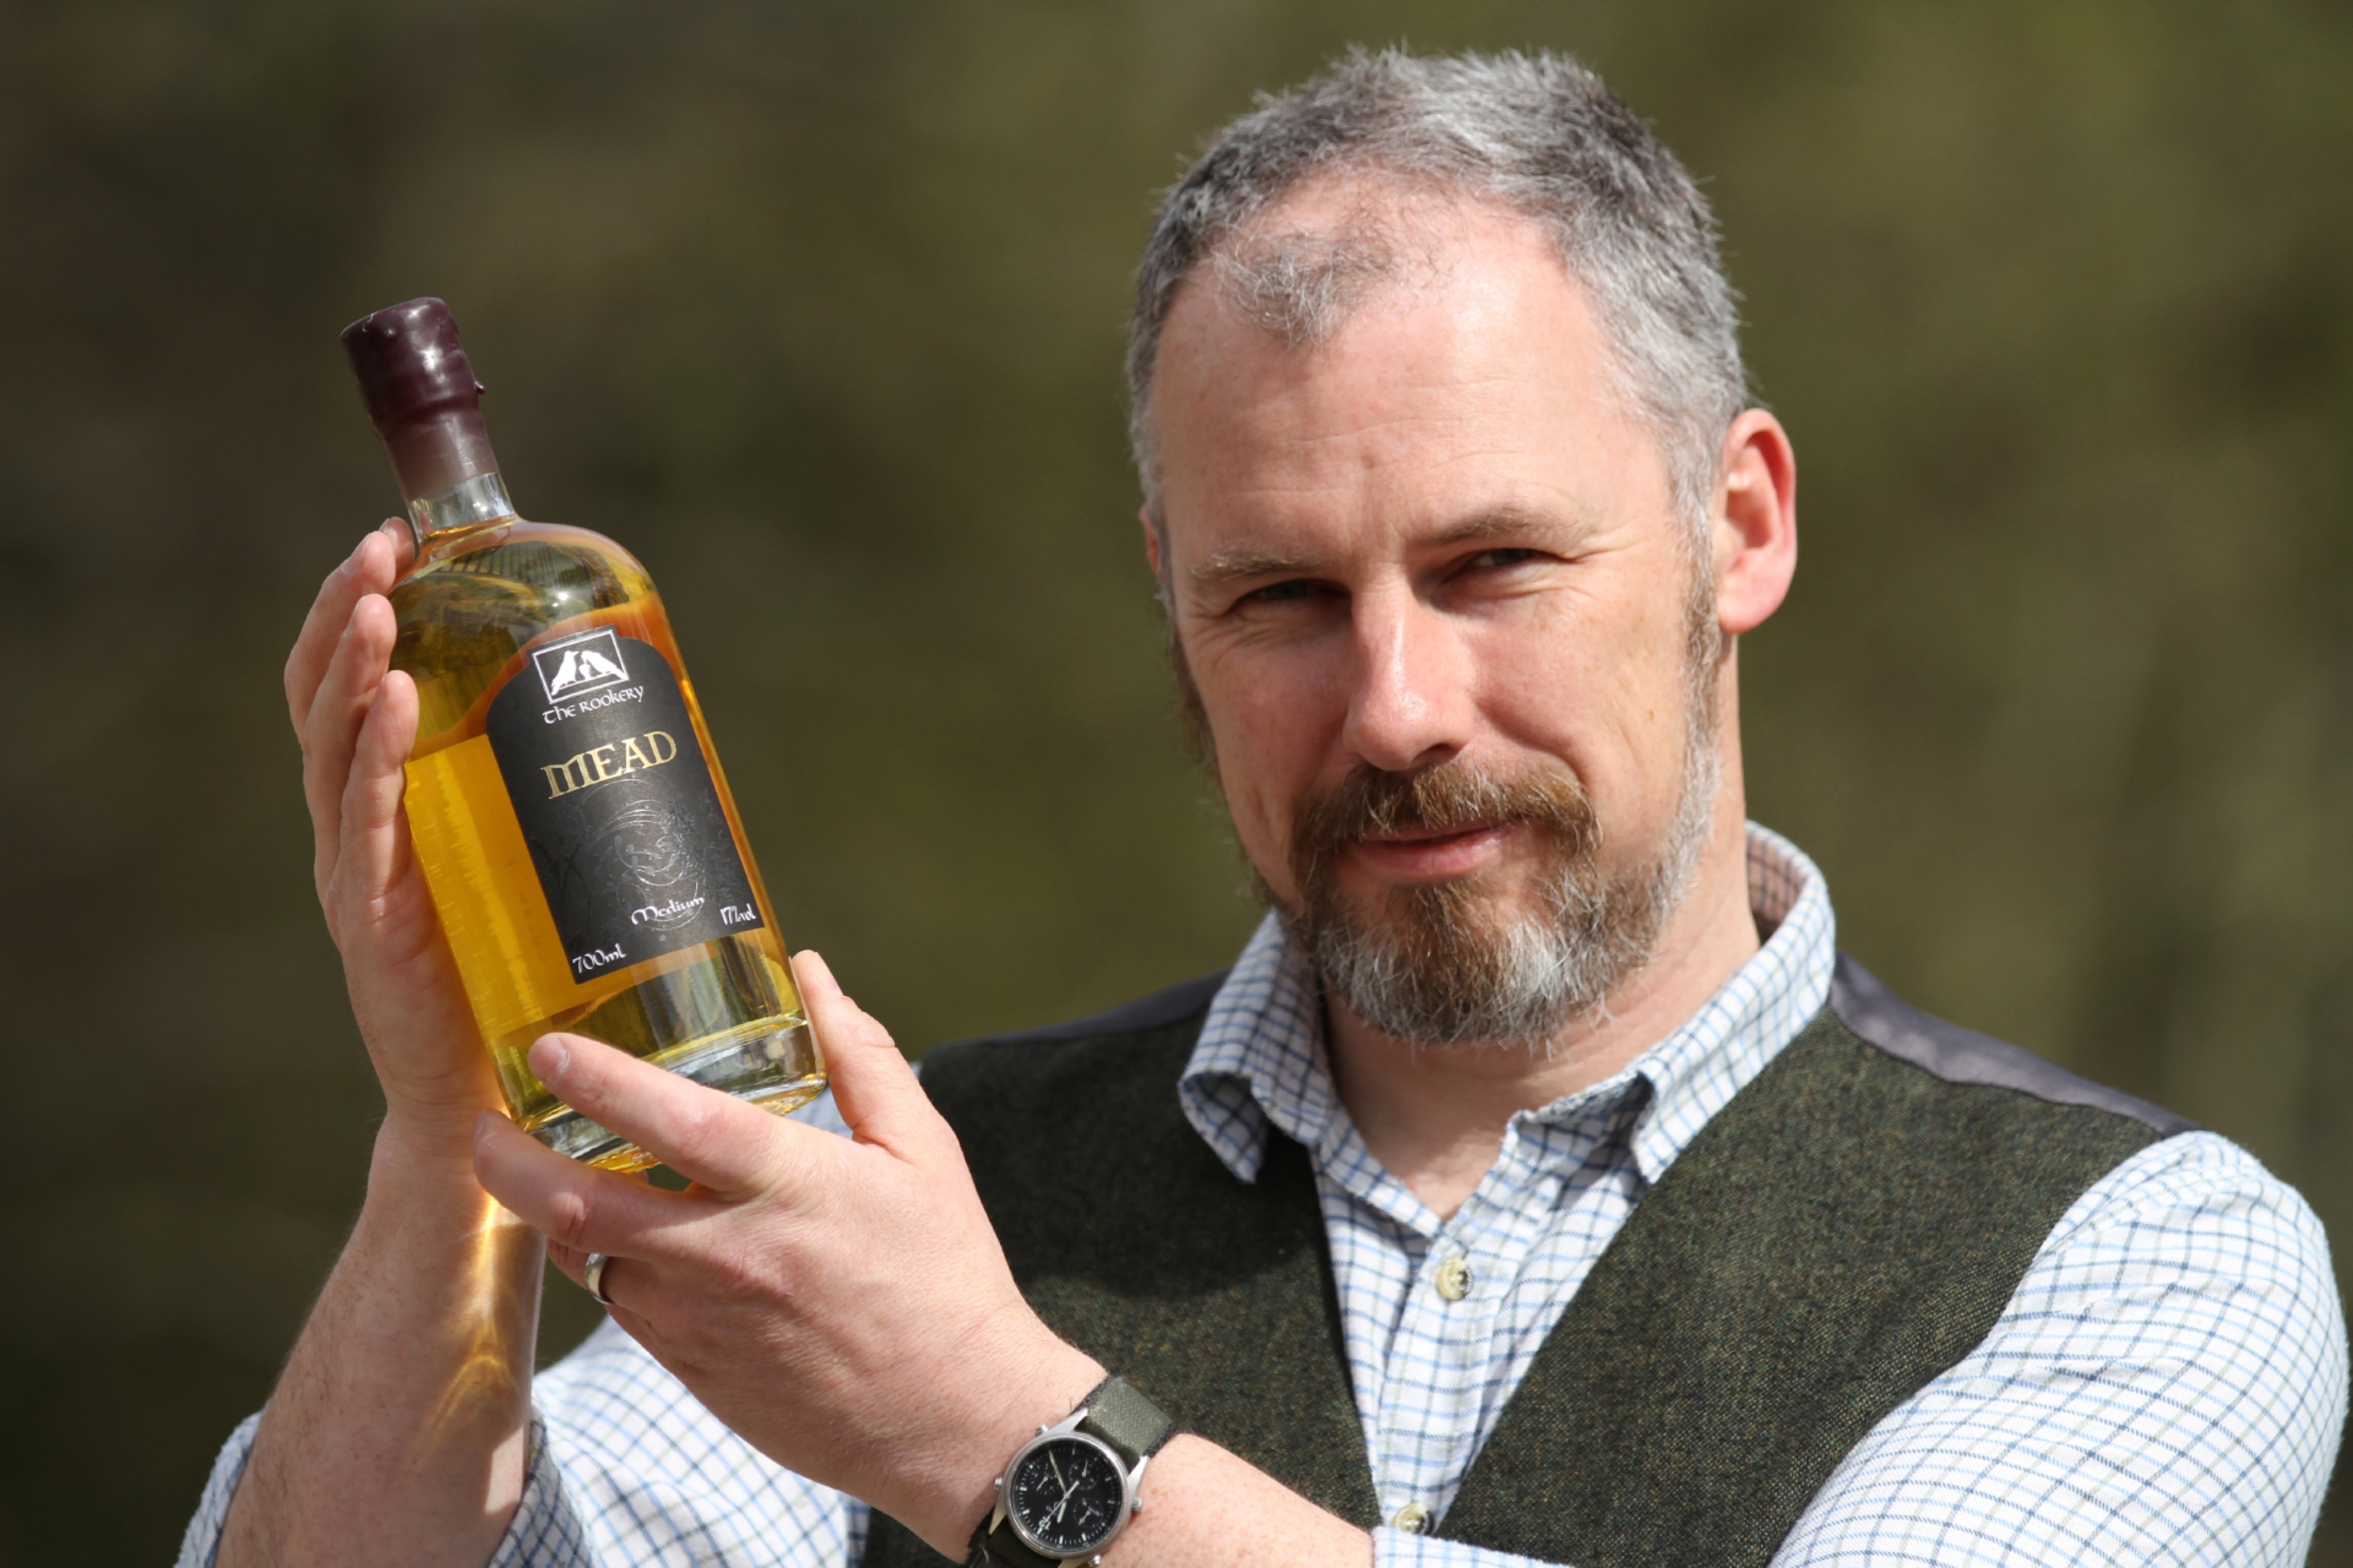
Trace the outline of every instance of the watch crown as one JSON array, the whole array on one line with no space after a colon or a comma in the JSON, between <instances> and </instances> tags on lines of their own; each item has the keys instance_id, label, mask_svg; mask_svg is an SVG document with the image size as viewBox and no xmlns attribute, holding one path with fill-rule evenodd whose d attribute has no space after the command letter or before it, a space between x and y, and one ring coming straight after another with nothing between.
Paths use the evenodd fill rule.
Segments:
<instances>
[{"instance_id":1,"label":"watch crown","mask_svg":"<svg viewBox=\"0 0 2353 1568\"><path fill-rule=\"evenodd\" d=\"M1050 1429L1050 1426L1047 1425L1039 1425L1037 1429L1037 1435L1041 1436L1047 1435Z\"/></svg>"}]
</instances>

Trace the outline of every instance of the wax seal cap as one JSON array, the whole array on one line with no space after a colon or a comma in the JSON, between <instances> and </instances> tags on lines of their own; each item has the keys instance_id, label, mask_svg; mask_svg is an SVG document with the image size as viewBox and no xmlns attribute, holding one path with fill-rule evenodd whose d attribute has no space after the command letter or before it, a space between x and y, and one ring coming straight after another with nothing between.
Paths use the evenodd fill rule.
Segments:
<instances>
[{"instance_id":1,"label":"wax seal cap","mask_svg":"<svg viewBox=\"0 0 2353 1568\"><path fill-rule=\"evenodd\" d=\"M454 408L474 407L484 389L476 379L461 343L456 324L445 301L429 296L383 309L351 323L341 334L372 420L380 429Z\"/></svg>"},{"instance_id":2,"label":"wax seal cap","mask_svg":"<svg viewBox=\"0 0 2353 1568\"><path fill-rule=\"evenodd\" d=\"M351 323L341 334L372 422L385 444L406 496L413 500L438 493L480 474L494 471L497 466L481 423L478 402L484 389L476 379L448 308L441 299L427 297L385 308Z\"/></svg>"}]
</instances>

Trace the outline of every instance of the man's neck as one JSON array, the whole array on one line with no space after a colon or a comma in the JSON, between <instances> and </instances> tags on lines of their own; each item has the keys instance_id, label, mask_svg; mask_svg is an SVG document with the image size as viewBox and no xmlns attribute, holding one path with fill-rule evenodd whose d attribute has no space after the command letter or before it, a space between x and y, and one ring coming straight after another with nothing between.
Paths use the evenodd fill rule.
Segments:
<instances>
[{"instance_id":1,"label":"man's neck","mask_svg":"<svg viewBox=\"0 0 2353 1568\"><path fill-rule=\"evenodd\" d=\"M1371 1028L1339 998L1326 997L1331 1066L1338 1095L1373 1157L1440 1216L1451 1216L1491 1169L1511 1117L1603 1082L1684 1023L1757 952L1759 942L1748 900L1744 816L1737 790L1726 790L1704 854L1650 963L1612 994L1606 1015L1579 1018L1550 1040L1550 1051L1514 1043L1463 1047L1417 1047Z\"/></svg>"}]
</instances>

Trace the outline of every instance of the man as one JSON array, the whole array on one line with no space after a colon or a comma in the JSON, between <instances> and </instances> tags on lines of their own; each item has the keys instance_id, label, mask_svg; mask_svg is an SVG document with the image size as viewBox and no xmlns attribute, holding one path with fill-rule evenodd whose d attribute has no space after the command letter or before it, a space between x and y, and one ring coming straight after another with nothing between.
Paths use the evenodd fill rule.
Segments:
<instances>
[{"instance_id":1,"label":"man","mask_svg":"<svg viewBox=\"0 0 2353 1568\"><path fill-rule=\"evenodd\" d=\"M934 1054L918 1082L814 954L797 963L848 1139L765 1115L570 1036L541 1041L532 1064L567 1100L696 1180L683 1195L569 1164L487 1111L496 1099L403 840L397 795L416 699L386 665L397 533L373 534L326 584L288 667L328 914L388 1103L363 1215L266 1413L231 1441L190 1537L189 1561L469 1563L1103 1561L1106 1563L2299 1561L2346 1409L2344 1331L2319 1228L2297 1197L2221 1139L1905 1007L1834 949L1827 889L1801 853L1743 818L1736 640L1778 607L1794 570L1794 458L1780 426L1746 403L1731 307L1702 199L1663 147L1586 71L1561 58L1348 58L1231 127L1166 202L1141 274L1132 366L1145 537L1188 710L1272 913L1231 971L1075 1026ZM533 1387L539 1232L561 1268L609 1300L614 1323Z\"/></svg>"}]
</instances>

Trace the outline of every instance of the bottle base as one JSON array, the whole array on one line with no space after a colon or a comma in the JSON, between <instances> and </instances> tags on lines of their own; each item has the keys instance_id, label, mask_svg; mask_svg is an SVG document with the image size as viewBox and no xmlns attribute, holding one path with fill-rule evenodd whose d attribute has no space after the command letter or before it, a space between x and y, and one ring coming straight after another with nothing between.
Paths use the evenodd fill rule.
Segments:
<instances>
[{"instance_id":1,"label":"bottle base","mask_svg":"<svg viewBox=\"0 0 2353 1568\"><path fill-rule=\"evenodd\" d=\"M827 1074L806 1068L818 1058L807 1024L797 1022L782 1027L765 1027L706 1041L659 1064L669 1071L728 1093L779 1116L815 1100L827 1087ZM660 1163L660 1158L565 1105L527 1131L546 1146L578 1162L621 1173L639 1172Z\"/></svg>"}]
</instances>

